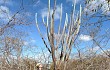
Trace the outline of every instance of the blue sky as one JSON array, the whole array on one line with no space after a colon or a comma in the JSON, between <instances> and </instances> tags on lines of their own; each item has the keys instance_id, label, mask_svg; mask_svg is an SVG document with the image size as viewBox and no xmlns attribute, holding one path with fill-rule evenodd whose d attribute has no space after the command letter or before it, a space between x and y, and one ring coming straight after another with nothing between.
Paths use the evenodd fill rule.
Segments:
<instances>
[{"instance_id":1,"label":"blue sky","mask_svg":"<svg viewBox=\"0 0 110 70\"><path fill-rule=\"evenodd\" d=\"M23 26L23 28L22 28L24 31L29 33L29 36L25 39L28 41L25 41L25 46L30 45L28 44L33 44L34 47L35 45L38 46L39 49L41 49L41 47L44 48L44 45L42 41L40 36L39 35L36 27L35 18L35 13L38 13L38 21L41 28L42 33L45 35L45 28L43 26L42 21L42 17L44 17L45 19L46 16L48 4L48 0L23 0L24 11L21 12L24 13L26 16L27 22L31 22L33 24L27 27ZM66 13L70 14L71 12L72 7L72 3L75 2L75 0L57 0L57 5L55 20L56 29L54 30L57 30L58 25L59 21L60 9L61 2L63 6L63 23L65 18L65 13ZM9 16L9 18L15 13L16 13L16 11L20 10L20 6L22 6L21 4L22 0L6 0L5 4L3 0L0 0L0 8L2 8L2 9L7 11ZM91 40L92 38L88 35L89 34L85 32L81 32L79 38L77 39L81 40L81 44L80 45L82 48L89 44L89 45L92 44ZM99 35L102 34L104 34L106 29L109 29L110 27L110 21L106 21L108 22L104 22L102 27L101 30L102 30ZM94 1L91 4L90 10L91 9L96 8L97 10L97 7L96 6L100 3L104 1L105 0L99 0L99 3L98 0ZM79 6L81 3L83 7L84 4L83 3L83 0L76 0L76 11L77 13L79 10ZM102 6L101 10L103 13L105 9L106 11L108 8L106 4L106 2L103 7ZM97 19L92 19L88 22L95 22L96 20ZM89 12L91 15L92 14L94 13L91 13L90 12L87 8L86 9L85 7L85 11ZM51 0L51 8L52 10L53 3L52 1L54 0ZM5 19L1 21L7 22L9 20L7 19ZM6 15L4 15L0 16L0 17L5 18L6 18ZM109 13L110 13L109 11L108 13L107 11L107 15L110 15ZM18 15L22 17L22 15L20 14ZM95 6L94 6L95 4L97 5ZM75 51L74 49L73 51ZM27 53L29 53L28 51ZM94 8L91 8L92 7Z\"/></svg>"}]
</instances>

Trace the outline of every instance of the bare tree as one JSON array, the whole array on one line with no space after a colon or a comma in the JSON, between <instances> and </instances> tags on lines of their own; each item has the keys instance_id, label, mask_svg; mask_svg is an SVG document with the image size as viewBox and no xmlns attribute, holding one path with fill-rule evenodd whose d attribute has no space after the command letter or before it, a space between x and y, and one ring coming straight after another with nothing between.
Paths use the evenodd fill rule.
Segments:
<instances>
[{"instance_id":1,"label":"bare tree","mask_svg":"<svg viewBox=\"0 0 110 70\"><path fill-rule=\"evenodd\" d=\"M62 22L62 5L61 3L60 18L59 28L56 34L55 31L56 28L54 27L55 23L54 19L55 15L56 5L56 0L54 0L54 5L53 12L54 13L50 14L50 0L48 0L48 9L47 22L43 21L43 23L45 26L47 31L46 32L48 39L49 45L47 44L44 38L44 37L41 32L37 21L37 13L35 17L36 21L37 28L40 35L46 47L51 54L53 62L54 68L52 69L56 70L59 69L62 62L64 62L65 63L64 70L65 70L66 64L66 61L68 61L72 48L72 46L74 43L74 42L78 35L80 27L81 19L81 4L80 7L80 13L77 14L77 17L75 17L75 2L71 13L70 19L70 23L68 20L69 20L68 18L68 14L66 13L65 23L64 24L63 29L61 28ZM43 19L44 21L44 18ZM61 53L58 53L59 52Z\"/></svg>"},{"instance_id":2,"label":"bare tree","mask_svg":"<svg viewBox=\"0 0 110 70\"><path fill-rule=\"evenodd\" d=\"M109 42L110 37L108 36L109 30L109 26L108 28L104 30L102 29L103 25L108 23L110 20L110 15L109 17L110 11L110 6L109 8L110 4L109 0L104 0L100 1L100 0L99 1L95 0L91 1L93 0L86 0L85 3L85 5L83 10L82 23L81 31L83 28L84 32L80 31L83 33L85 32L86 34L90 35L91 39L92 37L93 45L91 45L92 47L97 46L99 47L102 52L103 50L103 54L104 52L109 58L109 56L108 52L105 52L104 49L105 47L106 49L107 45L110 41ZM92 20L94 21L91 21ZM103 43L104 42L106 43Z\"/></svg>"},{"instance_id":3,"label":"bare tree","mask_svg":"<svg viewBox=\"0 0 110 70\"><path fill-rule=\"evenodd\" d=\"M24 13L25 10L23 4L24 6L23 1L24 0L21 0L21 2L19 8L20 9L16 9L18 10L10 14L10 11L7 6L0 6L0 70L24 70L26 68L27 70L31 69L30 70L32 69L33 70L33 66L34 68L34 70L35 70L36 62L34 59L29 61L29 64L26 65L30 65L30 69L29 67L28 69L29 66L26 66L25 60L27 59L24 59L24 61L21 55L24 54L24 46L26 46L24 42L26 38L28 32L25 32L25 29L21 28L24 26L24 27L28 26L27 27L31 24L29 21L26 13ZM3 5L7 2L5 1L9 1L7 0L1 0L4 1ZM26 48L26 50L30 50L28 49ZM28 59L30 59L29 56ZM20 26L20 30L19 28ZM25 68L22 68L23 67Z\"/></svg>"}]
</instances>

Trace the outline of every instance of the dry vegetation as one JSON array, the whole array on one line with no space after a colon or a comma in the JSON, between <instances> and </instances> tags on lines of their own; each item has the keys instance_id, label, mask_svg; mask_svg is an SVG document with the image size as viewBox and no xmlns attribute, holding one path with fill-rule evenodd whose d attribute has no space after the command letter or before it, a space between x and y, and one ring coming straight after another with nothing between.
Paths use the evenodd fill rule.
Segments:
<instances>
[{"instance_id":1,"label":"dry vegetation","mask_svg":"<svg viewBox=\"0 0 110 70\"><path fill-rule=\"evenodd\" d=\"M95 56L97 57L87 58L81 60L79 59L68 60L66 70L109 70L110 68L110 58L102 56ZM62 64L60 65L62 65L60 69L58 70L63 70L64 66L64 65L63 61ZM51 70L53 70L53 66L51 66Z\"/></svg>"},{"instance_id":2,"label":"dry vegetation","mask_svg":"<svg viewBox=\"0 0 110 70\"><path fill-rule=\"evenodd\" d=\"M50 0L48 0L48 10L46 23L44 19L45 18L42 18L47 38L45 40L45 36L42 33L39 22L38 23L38 18L39 18L36 13L35 17L36 23L37 28L42 40L45 47L48 51L50 53L48 58L45 57L46 52L42 51L42 55L46 61L42 63L43 67L42 70L110 70L110 55L109 51L106 51L110 48L108 44L110 43L110 34L109 30L105 29L105 32L102 34L100 34L101 30L102 25L103 27L103 22L110 21L110 16L105 14L102 14L101 7L104 5L100 4L99 3L98 9L94 8L92 9L88 8L94 5L89 4L94 0L85 0L84 5L80 5L79 12L78 11L76 16L76 4L74 3L71 10L70 15L67 14L69 13L65 13L65 19L64 21L62 17L63 13L62 3L60 7L60 20L58 25L58 29L56 32L55 23L55 17L56 5L56 0L54 0L54 2L53 11L51 15L51 11ZM24 41L26 40L24 39L27 35L22 30L18 30L17 31L16 26L26 26L26 27L30 25L32 23L27 23L28 21L29 20L25 18L28 17L21 12L26 9L23 6L23 0L20 1L22 1L21 9L15 13L7 23L2 23L2 25L0 25L0 70L39 70L39 68L35 65L40 62L40 59L35 59L28 57L24 57L21 55L25 52L22 50L28 50L32 49L31 46L32 45L25 46ZM86 45L85 46L83 49L81 45L78 45L83 41L78 40L78 38L81 33L84 33L90 35L92 42L92 44ZM71 53L75 50L77 51L77 58L73 57L72 57ZM19 17L18 15L22 13L23 14L23 16ZM98 19L94 21L96 22L92 22L91 20ZM107 2L109 8L109 0ZM85 11L85 9L89 9L89 11ZM103 11L105 12L110 11L110 10L106 10L108 11ZM97 45L98 49L96 48L94 49ZM39 54L34 54L35 56ZM88 14L88 13L92 13L93 14ZM85 57L86 54L88 56L86 57ZM87 49L89 46L89 50ZM6 15L6 12L2 12L5 13ZM84 57L83 54L84 54L85 54ZM65 21L64 23L62 22ZM104 49L107 48L106 50ZM0 11L1 13L1 9Z\"/></svg>"},{"instance_id":3,"label":"dry vegetation","mask_svg":"<svg viewBox=\"0 0 110 70\"><path fill-rule=\"evenodd\" d=\"M97 56L89 58L85 58L81 60L79 59L72 59L68 60L66 64L67 66L66 65L66 70L109 70L110 68L110 58L100 55L101 56ZM9 63L5 62L7 61L3 58L0 59L1 61L0 66L0 70L37 70L38 68L36 66L37 63L36 60L27 58L18 60L13 58L12 60L11 58ZM42 70L49 70L47 65L49 64L43 64L43 66ZM59 70L63 70L64 68L64 62L62 62L60 67ZM53 66L51 63L50 68L50 70L53 70Z\"/></svg>"}]
</instances>

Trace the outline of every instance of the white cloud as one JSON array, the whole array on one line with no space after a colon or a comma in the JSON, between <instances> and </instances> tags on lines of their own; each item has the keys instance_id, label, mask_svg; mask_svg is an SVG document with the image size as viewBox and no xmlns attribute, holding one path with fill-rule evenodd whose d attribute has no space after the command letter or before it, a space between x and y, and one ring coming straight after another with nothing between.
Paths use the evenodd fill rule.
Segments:
<instances>
[{"instance_id":1,"label":"white cloud","mask_svg":"<svg viewBox=\"0 0 110 70\"><path fill-rule=\"evenodd\" d=\"M37 41L33 39L29 42L34 43Z\"/></svg>"},{"instance_id":2,"label":"white cloud","mask_svg":"<svg viewBox=\"0 0 110 70\"><path fill-rule=\"evenodd\" d=\"M29 43L25 41L24 40L24 45L27 45L25 46L29 45Z\"/></svg>"},{"instance_id":3,"label":"white cloud","mask_svg":"<svg viewBox=\"0 0 110 70\"><path fill-rule=\"evenodd\" d=\"M49 57L50 57L50 53L47 51L43 51L45 52L39 52L36 56L35 58L38 60L40 61L38 62L44 63L50 61L51 61Z\"/></svg>"},{"instance_id":4,"label":"white cloud","mask_svg":"<svg viewBox=\"0 0 110 70\"><path fill-rule=\"evenodd\" d=\"M24 41L23 44L26 46L30 45L31 43L31 45L36 43L36 40L32 39L28 41Z\"/></svg>"},{"instance_id":5,"label":"white cloud","mask_svg":"<svg viewBox=\"0 0 110 70\"><path fill-rule=\"evenodd\" d=\"M93 48L93 51L96 51L100 49L97 45L96 47Z\"/></svg>"},{"instance_id":6,"label":"white cloud","mask_svg":"<svg viewBox=\"0 0 110 70\"><path fill-rule=\"evenodd\" d=\"M92 37L88 35L84 35L82 33L79 37L79 40L85 41L89 41L92 40Z\"/></svg>"},{"instance_id":7,"label":"white cloud","mask_svg":"<svg viewBox=\"0 0 110 70\"><path fill-rule=\"evenodd\" d=\"M66 0L66 2L70 2L74 4L76 1L76 4L79 3L80 0Z\"/></svg>"},{"instance_id":8,"label":"white cloud","mask_svg":"<svg viewBox=\"0 0 110 70\"><path fill-rule=\"evenodd\" d=\"M0 20L5 22L9 21L9 20L11 17L11 15L8 7L4 6L0 6Z\"/></svg>"},{"instance_id":9,"label":"white cloud","mask_svg":"<svg viewBox=\"0 0 110 70\"><path fill-rule=\"evenodd\" d=\"M58 20L60 17L60 6L57 5L56 8L55 15L54 19L55 17L55 20ZM47 16L48 12L48 8L45 8L41 10L41 16L45 18ZM52 16L53 10L53 9L50 9L50 13Z\"/></svg>"},{"instance_id":10,"label":"white cloud","mask_svg":"<svg viewBox=\"0 0 110 70\"><path fill-rule=\"evenodd\" d=\"M110 48L105 50L103 48L103 52L101 49L100 54L106 57L108 57L108 54L110 57Z\"/></svg>"},{"instance_id":11,"label":"white cloud","mask_svg":"<svg viewBox=\"0 0 110 70\"><path fill-rule=\"evenodd\" d=\"M91 49L90 47L89 52L95 52L99 50L101 48L98 46L92 48Z\"/></svg>"},{"instance_id":12,"label":"white cloud","mask_svg":"<svg viewBox=\"0 0 110 70\"><path fill-rule=\"evenodd\" d=\"M5 6L0 6L0 14L9 13L9 8Z\"/></svg>"},{"instance_id":13,"label":"white cloud","mask_svg":"<svg viewBox=\"0 0 110 70\"><path fill-rule=\"evenodd\" d=\"M97 46L93 47L87 47L86 50L85 55L89 57L93 57L95 55L99 54L100 50L101 49Z\"/></svg>"},{"instance_id":14,"label":"white cloud","mask_svg":"<svg viewBox=\"0 0 110 70\"><path fill-rule=\"evenodd\" d=\"M103 52L101 49L101 54L105 54L105 52L108 54L110 54L110 49L106 49L105 51L103 48Z\"/></svg>"}]
</instances>

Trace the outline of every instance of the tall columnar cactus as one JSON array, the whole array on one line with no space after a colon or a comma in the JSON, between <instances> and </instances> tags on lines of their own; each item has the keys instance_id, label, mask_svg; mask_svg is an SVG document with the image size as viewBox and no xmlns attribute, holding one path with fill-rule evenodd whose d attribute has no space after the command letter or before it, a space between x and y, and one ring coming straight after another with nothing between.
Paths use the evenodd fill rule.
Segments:
<instances>
[{"instance_id":1,"label":"tall columnar cactus","mask_svg":"<svg viewBox=\"0 0 110 70\"><path fill-rule=\"evenodd\" d=\"M68 22L69 18L68 20L68 14L66 13L65 23L64 24L63 29L61 29L62 23L63 25L62 20L63 22L62 17L62 5L61 3L60 14L60 21L58 31L56 34L54 31L55 28L54 23L54 19L56 8L56 0L54 0L54 5L53 12L54 13L50 14L50 0L48 0L48 6L47 21L45 22L43 17L43 24L44 24L46 28L46 32L48 39L49 45L47 45L46 40L45 41L44 37L41 32L37 21L37 12L35 17L36 23L36 25L39 33L43 41L43 42L50 53L51 53L54 66L54 70L55 70L60 67L60 66L62 62L66 62L69 58L72 48L72 46L74 43L74 42L76 39L80 29L81 19L81 12L82 8L80 4L80 13L76 13L78 14L75 18L75 2L71 13L70 20L70 22ZM61 53L58 53L59 52Z\"/></svg>"}]
</instances>

